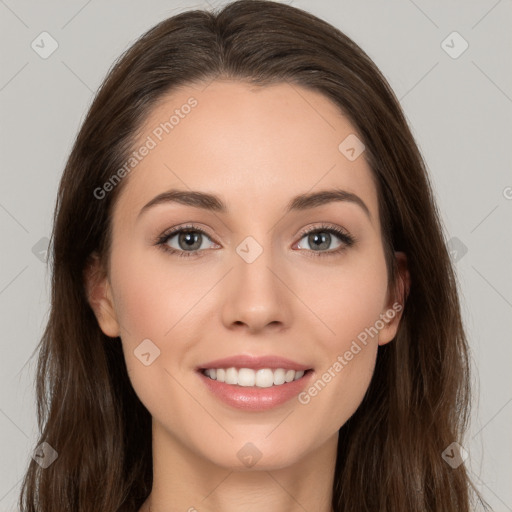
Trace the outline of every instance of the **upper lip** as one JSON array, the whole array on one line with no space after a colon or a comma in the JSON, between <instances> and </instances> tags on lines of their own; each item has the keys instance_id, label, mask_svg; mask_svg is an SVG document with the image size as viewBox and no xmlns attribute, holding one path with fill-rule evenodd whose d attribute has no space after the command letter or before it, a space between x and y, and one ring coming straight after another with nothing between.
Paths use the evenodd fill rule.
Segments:
<instances>
[{"instance_id":1,"label":"upper lip","mask_svg":"<svg viewBox=\"0 0 512 512\"><path fill-rule=\"evenodd\" d=\"M264 368L275 369L281 368L288 370L306 370L311 369L311 366L305 365L292 360L275 355L254 356L246 354L243 354L214 360L207 362L198 366L196 370L200 370L216 368L227 368L231 367L242 368L248 368L256 370Z\"/></svg>"}]
</instances>

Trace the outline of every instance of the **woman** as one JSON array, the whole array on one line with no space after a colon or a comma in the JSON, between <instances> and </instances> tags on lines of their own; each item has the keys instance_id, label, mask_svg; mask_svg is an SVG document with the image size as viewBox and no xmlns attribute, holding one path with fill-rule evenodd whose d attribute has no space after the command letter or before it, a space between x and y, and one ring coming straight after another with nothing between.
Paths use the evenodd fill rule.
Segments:
<instances>
[{"instance_id":1,"label":"woman","mask_svg":"<svg viewBox=\"0 0 512 512\"><path fill-rule=\"evenodd\" d=\"M53 273L51 315L41 343L38 373L39 458L30 463L20 498L21 510L120 511L230 510L320 511L468 511L476 494L458 452L469 414L468 350L460 314L455 281L425 167L394 94L370 58L339 30L301 10L273 2L240 0L214 14L195 10L165 20L140 38L113 67L91 107L71 152L59 189L52 239ZM446 463L446 449L457 464Z\"/></svg>"}]
</instances>

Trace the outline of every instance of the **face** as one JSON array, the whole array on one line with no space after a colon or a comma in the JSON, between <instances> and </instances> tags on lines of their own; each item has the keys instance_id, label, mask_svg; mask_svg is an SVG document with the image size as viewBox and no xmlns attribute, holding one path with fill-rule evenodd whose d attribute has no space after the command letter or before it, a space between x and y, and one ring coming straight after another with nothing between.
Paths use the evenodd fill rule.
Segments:
<instances>
[{"instance_id":1,"label":"face","mask_svg":"<svg viewBox=\"0 0 512 512\"><path fill-rule=\"evenodd\" d=\"M140 158L124 177L123 189L114 207L110 274L103 279L87 278L89 298L104 334L121 337L128 372L135 391L153 417L153 433L184 452L225 468L244 468L250 455L257 458L258 469L291 466L323 446L335 446L339 429L357 409L370 383L379 344L388 343L395 336L400 314L399 299L388 290L376 186L363 152L358 156L357 130L329 99L316 92L285 84L257 88L240 82L215 81L208 85L190 85L170 94L152 110L134 147ZM199 369L216 368L215 377L228 378L228 383L209 378ZM216 196L202 201L199 195L179 198L176 192L193 192ZM173 200L153 198L174 190ZM294 197L329 192L312 200ZM238 356L243 359L219 363L214 361ZM294 368L307 370L303 375L287 371ZM239 372L227 368L248 368ZM298 379L279 384L284 379Z\"/></svg>"}]
</instances>

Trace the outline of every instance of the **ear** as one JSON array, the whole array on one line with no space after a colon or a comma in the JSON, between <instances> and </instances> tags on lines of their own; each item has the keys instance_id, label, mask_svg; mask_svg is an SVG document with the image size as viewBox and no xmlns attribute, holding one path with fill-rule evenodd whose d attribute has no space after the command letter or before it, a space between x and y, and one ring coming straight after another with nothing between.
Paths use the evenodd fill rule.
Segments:
<instances>
[{"instance_id":1,"label":"ear","mask_svg":"<svg viewBox=\"0 0 512 512\"><path fill-rule=\"evenodd\" d=\"M395 252L395 257L397 265L398 273L395 284L393 283L392 289L388 291L388 298L385 309L381 313L380 319L384 322L384 327L379 330L379 345L383 345L391 341L396 335L402 316L406 299L409 293L410 285L410 276L408 268L407 257L404 252Z\"/></svg>"},{"instance_id":2,"label":"ear","mask_svg":"<svg viewBox=\"0 0 512 512\"><path fill-rule=\"evenodd\" d=\"M111 286L106 273L97 254L93 253L89 258L83 273L84 284L88 301L97 319L99 325L103 333L108 336L114 338L119 336L120 332L120 328L114 306Z\"/></svg>"}]
</instances>

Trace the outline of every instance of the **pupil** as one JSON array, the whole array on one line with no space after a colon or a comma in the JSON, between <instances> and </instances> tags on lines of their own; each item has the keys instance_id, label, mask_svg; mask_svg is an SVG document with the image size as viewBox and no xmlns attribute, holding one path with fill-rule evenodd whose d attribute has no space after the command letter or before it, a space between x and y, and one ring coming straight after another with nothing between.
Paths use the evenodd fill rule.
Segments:
<instances>
[{"instance_id":1,"label":"pupil","mask_svg":"<svg viewBox=\"0 0 512 512\"><path fill-rule=\"evenodd\" d=\"M326 249L329 247L330 238L330 234L325 232L321 232L323 233L317 233L310 235L310 237L309 241L311 246L316 246L317 248ZM311 241L315 241L312 244ZM320 240L320 243L317 242Z\"/></svg>"},{"instance_id":2,"label":"pupil","mask_svg":"<svg viewBox=\"0 0 512 512\"><path fill-rule=\"evenodd\" d=\"M200 236L201 235L199 233L187 232L181 234L180 239L180 246L182 241L183 242L184 242L187 248L190 249L197 249L201 246L200 242L197 247L194 247L194 244L197 244L197 240Z\"/></svg>"}]
</instances>

